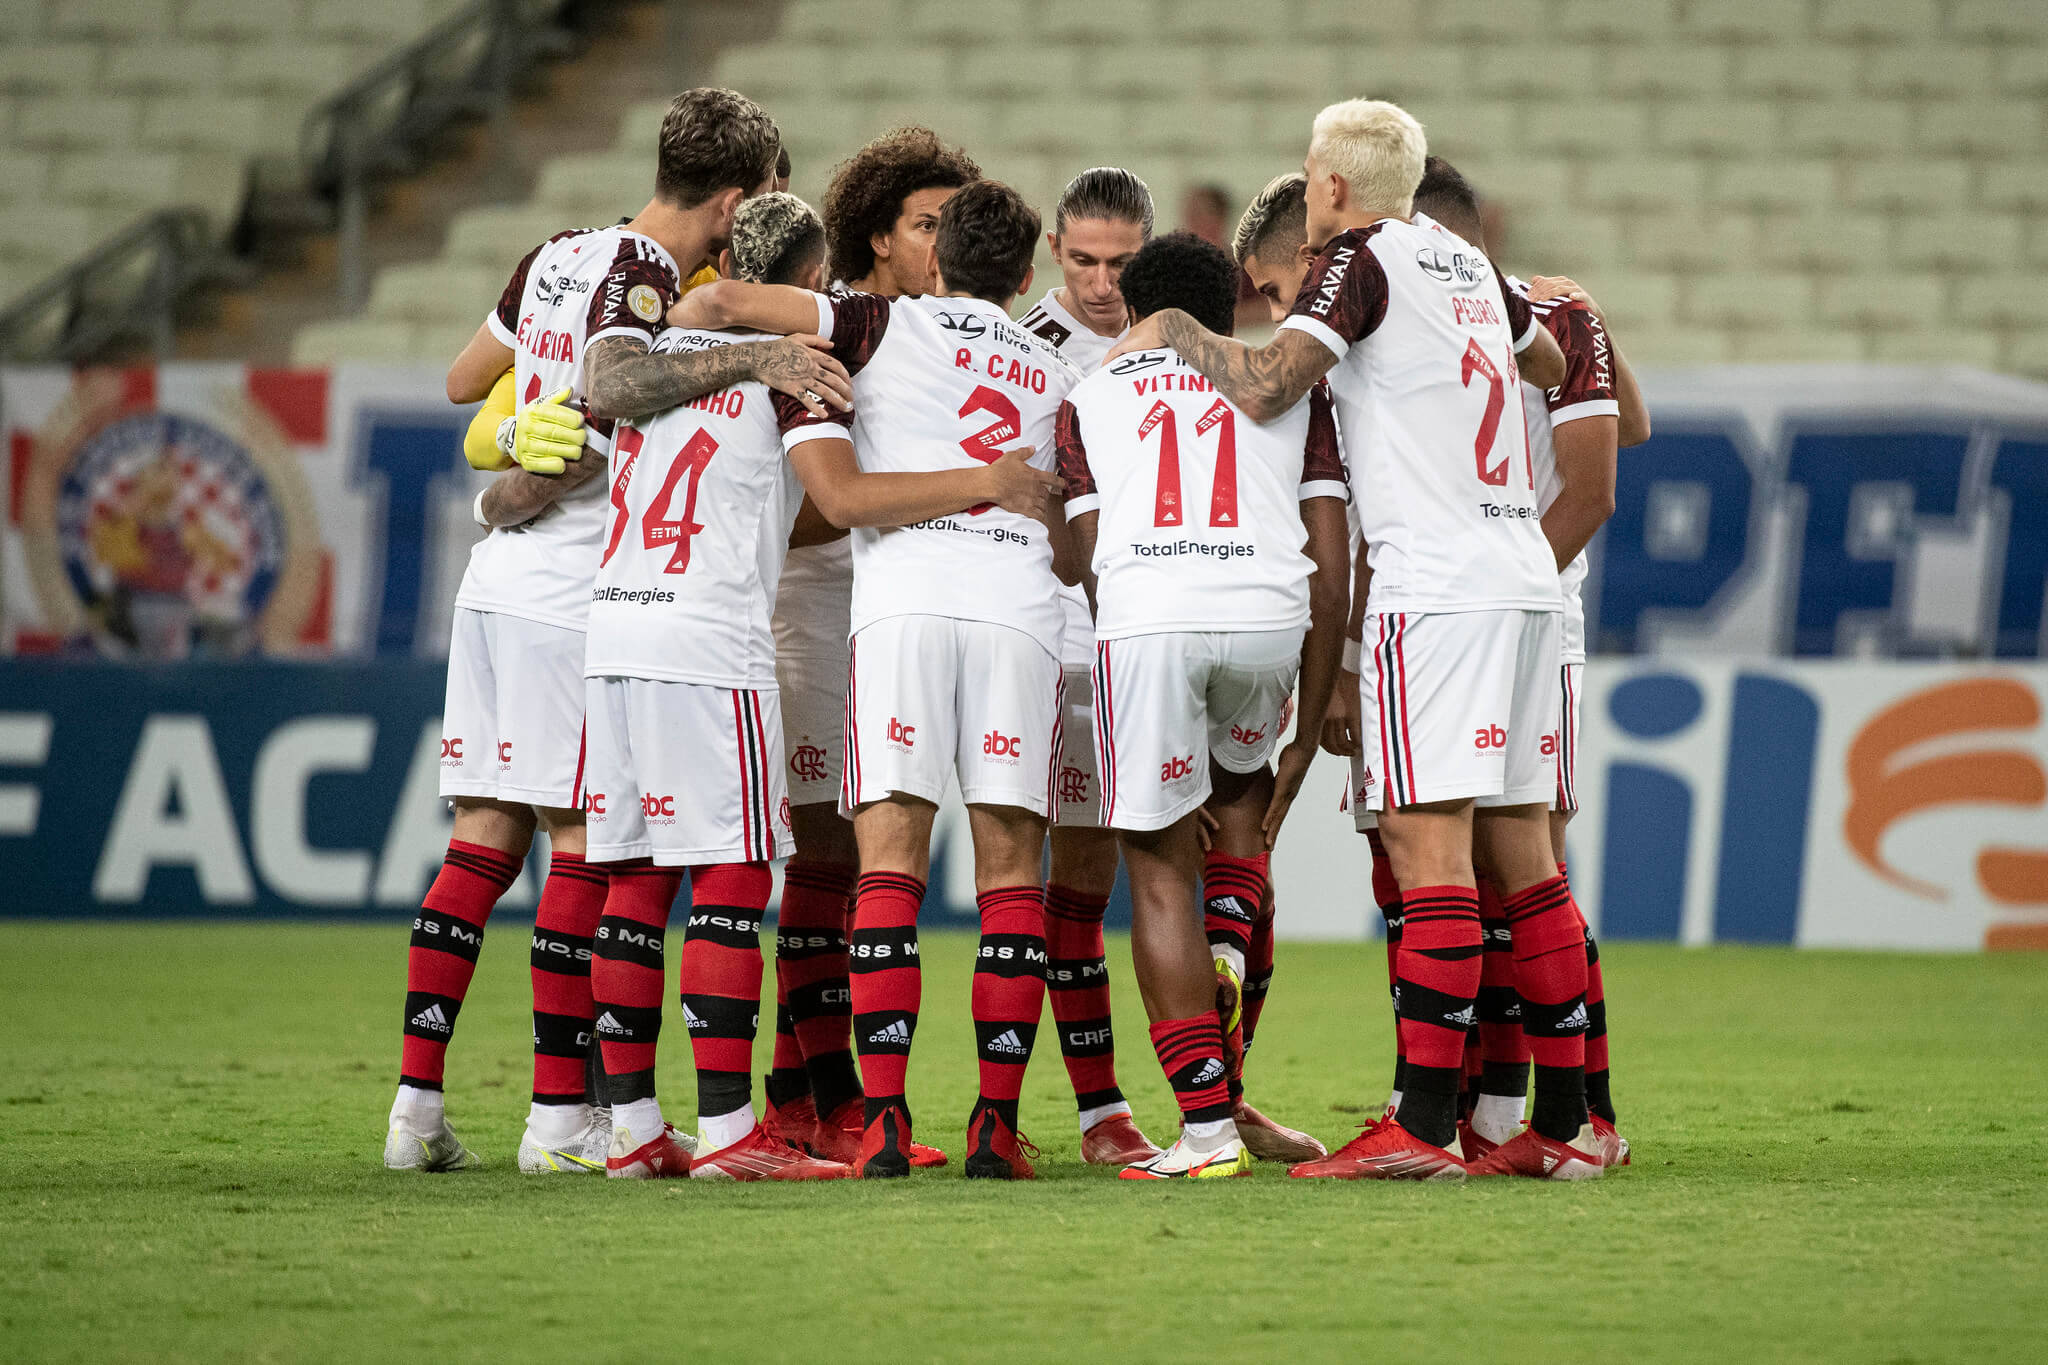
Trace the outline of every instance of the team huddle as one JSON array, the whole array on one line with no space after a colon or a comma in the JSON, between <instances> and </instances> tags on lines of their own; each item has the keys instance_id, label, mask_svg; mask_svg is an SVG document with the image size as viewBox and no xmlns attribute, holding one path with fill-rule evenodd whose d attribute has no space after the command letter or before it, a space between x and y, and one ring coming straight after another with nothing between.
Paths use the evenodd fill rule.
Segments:
<instances>
[{"instance_id":1,"label":"team huddle","mask_svg":"<svg viewBox=\"0 0 2048 1365\"><path fill-rule=\"evenodd\" d=\"M1246 208L1229 252L1185 232L1154 236L1151 192L1127 169L1092 168L1066 186L1046 236L1062 278L1026 311L1041 215L926 128L896 129L837 167L820 213L787 192L788 160L769 115L731 90L681 94L662 123L654 199L619 226L565 231L530 251L447 377L451 401L484 404L465 443L481 526L452 625L440 790L454 804L454 838L411 931L401 1076L383 1155L389 1168L447 1172L479 1164L446 1122L444 1059L493 908L545 827L553 850L532 933L534 1080L521 1171L736 1180L899 1177L949 1158L916 1138L905 1080L922 998L917 928L938 805L953 786L968 810L981 934L970 993L980 1081L960 1160L967 1177L1032 1178L1017 1102L1048 1002L1075 1097L1083 1160L1133 1179L1218 1178L1279 1160L1298 1178L1592 1177L1629 1159L1611 1103L1597 952L1564 875L1583 634L1584 547L1611 509L1616 448L1648 436L1641 398L1591 299L1568 279L1510 280L1487 261L1477 197L1397 106L1348 100L1317 116L1302 173L1278 177ZM1268 857L1319 747L1350 759L1349 806L1371 845L1400 1057L1386 1112L1334 1153L1248 1102L1246 1062L1272 982L1275 899ZM1162 1150L1139 1130L1117 1075L1102 921L1121 864L1131 884L1133 969L1181 1129ZM688 880L679 1005L697 1079L697 1133L670 1125L655 1086L670 911ZM785 859L774 956L775 1055L756 1109L751 1066L766 974L760 940L777 860ZM1280 325L1263 348L1231 339L1245 275Z\"/></svg>"}]
</instances>

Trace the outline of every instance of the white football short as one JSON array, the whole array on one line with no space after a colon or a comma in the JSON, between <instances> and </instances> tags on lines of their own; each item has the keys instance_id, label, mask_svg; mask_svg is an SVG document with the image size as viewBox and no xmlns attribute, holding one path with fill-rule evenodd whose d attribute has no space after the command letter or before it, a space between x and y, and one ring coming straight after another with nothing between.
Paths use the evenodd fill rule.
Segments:
<instances>
[{"instance_id":1,"label":"white football short","mask_svg":"<svg viewBox=\"0 0 2048 1365\"><path fill-rule=\"evenodd\" d=\"M956 776L964 803L1019 807L1049 817L1060 745L1062 669L1056 656L1023 631L987 622L929 615L905 615L879 619L859 631L851 642L842 807L844 813L898 792L938 804L945 792L949 773Z\"/></svg>"},{"instance_id":2,"label":"white football short","mask_svg":"<svg viewBox=\"0 0 2048 1365\"><path fill-rule=\"evenodd\" d=\"M783 727L783 752L790 803L797 806L838 801L841 785L848 672L845 653L834 659L806 656L778 657L776 667Z\"/></svg>"},{"instance_id":3,"label":"white football short","mask_svg":"<svg viewBox=\"0 0 2048 1365\"><path fill-rule=\"evenodd\" d=\"M1096 746L1104 761L1104 825L1116 829L1151 830L1166 828L1199 807L1211 795L1210 759L1232 773L1250 773L1266 763L1284 728L1298 669L1304 628L1275 631L1166 633L1098 641L1095 673Z\"/></svg>"},{"instance_id":4,"label":"white football short","mask_svg":"<svg viewBox=\"0 0 2048 1365\"><path fill-rule=\"evenodd\" d=\"M444 797L479 797L555 809L573 809L581 804L584 760L584 632L502 613L457 607L452 624L442 731L440 794Z\"/></svg>"},{"instance_id":5,"label":"white football short","mask_svg":"<svg viewBox=\"0 0 2048 1365\"><path fill-rule=\"evenodd\" d=\"M1455 613L1368 613L1364 630L1365 657L1361 674L1361 730L1365 764L1378 780L1364 783L1372 810L1470 798L1480 806L1548 805L1556 794L1560 612L1486 610Z\"/></svg>"},{"instance_id":6,"label":"white football short","mask_svg":"<svg viewBox=\"0 0 2048 1365\"><path fill-rule=\"evenodd\" d=\"M781 731L779 696L775 689L739 690L689 683L632 678L588 678L588 755L586 812L587 858L595 863L645 857L662 866L769 861L793 852L780 751Z\"/></svg>"},{"instance_id":7,"label":"white football short","mask_svg":"<svg viewBox=\"0 0 2048 1365\"><path fill-rule=\"evenodd\" d=\"M1101 829L1101 777L1097 760L1092 676L1089 669L1064 668L1063 691L1063 711L1060 727L1060 749L1055 784L1055 825L1083 829Z\"/></svg>"},{"instance_id":8,"label":"white football short","mask_svg":"<svg viewBox=\"0 0 2048 1365\"><path fill-rule=\"evenodd\" d=\"M1584 663L1563 663L1559 668L1561 703L1559 713L1556 751L1558 774L1551 809L1570 812L1579 808L1576 789L1576 762L1578 753L1581 715L1581 690L1583 681Z\"/></svg>"}]
</instances>

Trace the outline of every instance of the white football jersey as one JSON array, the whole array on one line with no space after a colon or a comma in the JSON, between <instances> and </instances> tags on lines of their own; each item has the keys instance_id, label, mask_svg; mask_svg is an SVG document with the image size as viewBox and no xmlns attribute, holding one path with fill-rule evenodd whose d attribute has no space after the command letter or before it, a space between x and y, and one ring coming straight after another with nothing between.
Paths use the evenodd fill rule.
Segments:
<instances>
[{"instance_id":1,"label":"white football jersey","mask_svg":"<svg viewBox=\"0 0 2048 1365\"><path fill-rule=\"evenodd\" d=\"M997 305L976 299L928 296L891 299L855 293L837 298L819 296L820 330L855 380L854 442L862 469L872 472L931 472L993 462L1002 451L1024 445L1034 447L1033 466L1052 468L1054 414L1078 377L1054 348L1020 327ZM1064 620L1046 527L1035 520L987 505L906 527L852 530L854 572L850 626L855 634L873 621L909 613L984 621L1024 631L1057 658L1061 653Z\"/></svg>"},{"instance_id":2,"label":"white football jersey","mask_svg":"<svg viewBox=\"0 0 2048 1365\"><path fill-rule=\"evenodd\" d=\"M1376 613L1420 613L1504 609L1561 610L1555 563L1540 527L1515 353L1532 342L1538 325L1525 300L1507 290L1484 255L1423 215L1411 223L1389 218L1333 237L1315 262L1283 327L1307 332L1339 357L1328 376L1346 446L1353 495L1374 573L1368 607Z\"/></svg>"},{"instance_id":3,"label":"white football jersey","mask_svg":"<svg viewBox=\"0 0 2048 1365\"><path fill-rule=\"evenodd\" d=\"M775 646L770 617L796 506L785 451L809 439L849 436L844 424L811 417L797 402L751 381L710 393L665 412L620 425L614 437L607 524L589 609L585 677L638 677L746 690L775 687ZM755 334L708 332L674 328L662 332L653 349L658 353L686 353L758 338Z\"/></svg>"},{"instance_id":4,"label":"white football jersey","mask_svg":"<svg viewBox=\"0 0 2048 1365\"><path fill-rule=\"evenodd\" d=\"M514 351L518 407L568 388L576 399L583 396L583 361L588 346L603 337L628 334L652 342L679 290L679 272L666 250L650 238L619 226L564 232L535 248L520 262L486 323L493 335ZM456 600L458 606L513 615L579 630L585 626L605 521L606 479L599 476L573 489L527 524L492 529L474 548ZM591 443L600 455L608 448L609 423L591 422Z\"/></svg>"},{"instance_id":5,"label":"white football jersey","mask_svg":"<svg viewBox=\"0 0 2048 1365\"><path fill-rule=\"evenodd\" d=\"M1567 377L1560 387L1546 391L1524 383L1524 397L1539 512L1547 512L1563 486L1556 468L1553 428L1575 420L1600 416L1618 416L1611 345L1598 316L1582 303L1562 298L1529 305L1534 313L1561 346L1567 363ZM1563 600L1562 663L1584 663L1586 652L1583 586L1588 573L1587 553L1583 550L1559 574ZM1512 276L1506 282L1518 295L1527 296L1528 284Z\"/></svg>"},{"instance_id":6,"label":"white football jersey","mask_svg":"<svg viewBox=\"0 0 2048 1365\"><path fill-rule=\"evenodd\" d=\"M1061 285L1049 290L1021 320L1021 325L1054 346L1084 379L1095 373L1123 333L1108 337L1095 332L1068 311L1060 301ZM1070 669L1090 669L1094 662L1094 625L1084 590L1078 585L1062 587L1060 596L1066 619L1063 635L1062 663Z\"/></svg>"},{"instance_id":7,"label":"white football jersey","mask_svg":"<svg viewBox=\"0 0 2048 1365\"><path fill-rule=\"evenodd\" d=\"M1173 350L1131 352L1077 386L1061 409L1056 439L1069 519L1095 510L1099 515L1093 565L1097 578L1096 637L1109 640L1156 633L1284 630L1308 624L1310 561L1299 503L1311 497L1347 497L1346 478L1327 389L1320 384L1288 413L1263 425L1246 418Z\"/></svg>"}]
</instances>

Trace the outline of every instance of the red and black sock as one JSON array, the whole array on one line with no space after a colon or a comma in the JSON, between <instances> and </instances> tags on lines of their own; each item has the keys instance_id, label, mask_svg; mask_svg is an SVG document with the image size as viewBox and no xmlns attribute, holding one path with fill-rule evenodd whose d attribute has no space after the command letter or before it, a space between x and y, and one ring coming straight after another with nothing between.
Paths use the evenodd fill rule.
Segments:
<instances>
[{"instance_id":1,"label":"red and black sock","mask_svg":"<svg viewBox=\"0 0 2048 1365\"><path fill-rule=\"evenodd\" d=\"M1240 959L1248 961L1253 927L1265 898L1269 877L1268 855L1261 854L1253 858L1239 858L1212 847L1205 855L1203 868L1204 926L1212 952L1225 946L1235 950Z\"/></svg>"},{"instance_id":2,"label":"red and black sock","mask_svg":"<svg viewBox=\"0 0 2048 1365\"><path fill-rule=\"evenodd\" d=\"M1459 1087L1467 1032L1475 1017L1475 1002L1480 983L1482 951L1476 889L1442 884L1405 890L1402 897L1402 929L1397 965L1397 1003L1406 1059L1398 1121L1413 1135L1438 1146L1448 1146L1455 1133Z\"/></svg>"},{"instance_id":3,"label":"red and black sock","mask_svg":"<svg viewBox=\"0 0 2048 1365\"><path fill-rule=\"evenodd\" d=\"M1253 924L1243 989L1243 1049L1248 1053L1253 1043L1256 1031L1270 988L1274 969L1276 905L1270 882L1260 912Z\"/></svg>"},{"instance_id":4,"label":"red and black sock","mask_svg":"<svg viewBox=\"0 0 2048 1365\"><path fill-rule=\"evenodd\" d=\"M975 1111L992 1107L1012 1131L1016 1131L1018 1102L1044 1002L1047 953L1044 931L1044 894L1039 886L1017 886L992 889L976 896L982 930L970 997L979 1057L980 1094Z\"/></svg>"},{"instance_id":5,"label":"red and black sock","mask_svg":"<svg viewBox=\"0 0 2048 1365\"><path fill-rule=\"evenodd\" d=\"M1044 926L1047 951L1046 984L1064 1062L1081 1112L1125 1102L1116 1079L1110 997L1102 923L1109 898L1085 893L1057 884L1048 884L1044 894Z\"/></svg>"},{"instance_id":6,"label":"red and black sock","mask_svg":"<svg viewBox=\"0 0 2048 1365\"><path fill-rule=\"evenodd\" d=\"M1230 1117L1233 1109L1227 1089L1221 1025L1212 1011L1190 1018L1152 1023L1149 1031L1160 1065L1173 1089L1185 1123L1216 1122Z\"/></svg>"},{"instance_id":7,"label":"red and black sock","mask_svg":"<svg viewBox=\"0 0 2048 1365\"><path fill-rule=\"evenodd\" d=\"M847 930L849 899L856 873L851 866L796 858L786 866L778 929L776 966L779 997L784 1001L802 1074L802 1087L810 1092L821 1118L862 1093L851 1049L851 1013ZM784 1051L778 1035L777 1068Z\"/></svg>"},{"instance_id":8,"label":"red and black sock","mask_svg":"<svg viewBox=\"0 0 2048 1365\"><path fill-rule=\"evenodd\" d=\"M532 1102L539 1105L574 1105L603 1102L589 1089L588 1062L593 1034L591 967L593 941L608 894L608 878L603 865L589 863L579 856L555 851L536 911L530 957L534 1059Z\"/></svg>"},{"instance_id":9,"label":"red and black sock","mask_svg":"<svg viewBox=\"0 0 2048 1365\"><path fill-rule=\"evenodd\" d=\"M750 1105L752 1055L760 1009L764 964L759 940L773 879L766 862L701 865L691 870L692 901L680 963L680 991L683 1020L689 1034L697 1079L699 1120L729 1114Z\"/></svg>"},{"instance_id":10,"label":"red and black sock","mask_svg":"<svg viewBox=\"0 0 2048 1365\"><path fill-rule=\"evenodd\" d=\"M661 1024L661 1004L664 987L664 940L673 905L685 874L681 868L655 866L646 858L607 863L608 892L594 944L591 977L595 1030L602 1052L607 1103L617 1105L655 1097L655 1059Z\"/></svg>"},{"instance_id":11,"label":"red and black sock","mask_svg":"<svg viewBox=\"0 0 2048 1365\"><path fill-rule=\"evenodd\" d=\"M871 1122L890 1106L908 1109L904 1093L907 1062L918 1018L921 995L921 973L916 922L926 883L901 872L870 872L857 881L851 948L850 977L854 1040L866 1096L865 1117Z\"/></svg>"},{"instance_id":12,"label":"red and black sock","mask_svg":"<svg viewBox=\"0 0 2048 1365\"><path fill-rule=\"evenodd\" d=\"M1612 1099L1606 1011L1598 945L1589 925L1585 932L1587 971L1586 997L1588 1028L1585 1037L1585 1075L1589 1111L1610 1123L1618 1122ZM1566 876L1565 864L1559 863L1559 876Z\"/></svg>"},{"instance_id":13,"label":"red and black sock","mask_svg":"<svg viewBox=\"0 0 2048 1365\"><path fill-rule=\"evenodd\" d=\"M1375 828L1367 833L1372 856L1372 880L1374 900L1383 917L1385 928L1386 974L1396 1033L1396 1060L1393 1090L1403 1090L1406 1066L1406 1057L1399 1016L1398 957L1402 932L1402 902L1400 889L1379 833Z\"/></svg>"},{"instance_id":14,"label":"red and black sock","mask_svg":"<svg viewBox=\"0 0 2048 1365\"><path fill-rule=\"evenodd\" d=\"M1490 879L1479 880L1479 910L1484 947L1481 982L1476 1008L1479 1055L1482 1064L1477 1093L1522 1097L1528 1094L1530 1053L1523 1035L1513 952L1513 937L1497 892Z\"/></svg>"},{"instance_id":15,"label":"red and black sock","mask_svg":"<svg viewBox=\"0 0 2048 1365\"><path fill-rule=\"evenodd\" d=\"M407 963L407 990L402 1017L403 1033L400 1084L420 1089L441 1090L444 1077L445 1053L476 966L486 922L498 900L516 878L524 861L508 852L451 839L442 868L425 896L412 928Z\"/></svg>"},{"instance_id":16,"label":"red and black sock","mask_svg":"<svg viewBox=\"0 0 2048 1365\"><path fill-rule=\"evenodd\" d=\"M1587 1120L1584 1036L1588 1028L1585 925L1562 875L1534 885L1506 899L1503 906L1511 929L1517 986L1522 1005L1522 1025L1534 1066L1535 1080L1531 1127L1556 1141L1570 1141Z\"/></svg>"}]
</instances>

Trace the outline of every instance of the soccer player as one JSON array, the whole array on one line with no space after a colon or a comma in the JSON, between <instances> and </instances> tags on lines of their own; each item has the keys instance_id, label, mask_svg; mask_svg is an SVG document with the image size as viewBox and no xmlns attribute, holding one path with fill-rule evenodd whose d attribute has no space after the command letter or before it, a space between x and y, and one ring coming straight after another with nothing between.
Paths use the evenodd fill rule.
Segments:
<instances>
[{"instance_id":1,"label":"soccer player","mask_svg":"<svg viewBox=\"0 0 2048 1365\"><path fill-rule=\"evenodd\" d=\"M1508 286L1524 296L1565 354L1569 370L1560 387L1524 393L1541 526L1559 567L1564 608L1559 670L1561 699L1557 733L1558 777L1549 818L1552 849L1560 876L1565 876L1565 833L1578 804L1575 779L1580 696L1586 649L1582 589L1588 568L1584 548L1612 512L1617 459L1626 409L1629 445L1648 438L1648 416L1637 388L1597 311L1582 300L1561 296L1535 301L1530 286L1510 276ZM1484 1067L1470 1123L1460 1134L1467 1160L1480 1158L1516 1132L1523 1116L1529 1055L1520 1026L1506 924L1488 925L1486 974L1477 1008ZM1626 1164L1628 1144L1615 1132L1598 946L1589 928L1584 936L1588 970L1586 1060L1587 1104L1606 1164ZM1432 155L1416 194L1416 209L1485 251L1478 194L1452 164Z\"/></svg>"},{"instance_id":2,"label":"soccer player","mask_svg":"<svg viewBox=\"0 0 2048 1365\"><path fill-rule=\"evenodd\" d=\"M608 1173L627 1179L677 1175L653 1081L662 983L661 940L686 867L693 897L680 965L682 1010L696 1064L700 1131L693 1179L806 1180L850 1177L851 1166L810 1157L765 1131L751 1107L750 1065L763 976L759 934L771 884L770 861L789 852L770 609L801 490L837 525L891 525L955 513L985 501L1042 514L1058 482L1014 453L989 465L925 474L860 473L844 418L821 419L757 383L742 383L620 428L614 444L610 521L590 612L587 662L590 857L611 865L614 889L600 930L594 982L615 1126ZM746 204L735 222L730 262L740 276L812 289L821 281L825 232L813 211L794 196L772 194ZM654 355L717 348L747 336L670 328L656 340ZM786 478L785 455L804 488Z\"/></svg>"},{"instance_id":3,"label":"soccer player","mask_svg":"<svg viewBox=\"0 0 2048 1365\"><path fill-rule=\"evenodd\" d=\"M857 531L843 806L852 810L863 870L857 890L851 985L868 1119L858 1163L869 1179L907 1175L911 1118L902 1083L922 994L915 926L928 872L931 825L949 776L956 776L970 816L982 933L972 994L982 1089L968 1121L966 1176L1010 1179L1034 1175L1017 1134L1017 1101L1043 1003L1045 954L1041 862L1059 747L1061 611L1053 563L1066 529L979 506L888 532ZM854 434L863 470L968 469L1022 443L1049 467L1054 414L1076 376L1057 351L1010 320L1008 305L1030 282L1040 218L1010 187L985 179L956 192L941 211L935 241L936 289L926 298L820 297L723 282L691 294L682 311L702 324L755 326L785 334L818 325L854 378L861 415Z\"/></svg>"},{"instance_id":4,"label":"soccer player","mask_svg":"<svg viewBox=\"0 0 2048 1365\"><path fill-rule=\"evenodd\" d=\"M1464 1042L1481 979L1475 859L1494 880L1513 928L1516 969L1537 1077L1531 1126L1476 1165L1476 1173L1587 1179L1602 1171L1585 1105L1583 1062L1586 975L1581 918L1550 854L1547 806L1556 781L1554 757L1545 765L1558 706L1556 665L1561 604L1554 559L1539 527L1516 369L1546 388L1565 379L1564 356L1521 297L1508 290L1479 251L1439 226L1412 220L1426 149L1421 127L1401 108L1359 99L1329 106L1317 116L1304 166L1309 239L1324 245L1289 317L1271 343L1257 350L1215 335L1172 309L1146 320L1112 354L1170 344L1252 418L1267 421L1298 402L1318 377L1330 374L1341 428L1352 434L1349 472L1373 571L1365 625L1375 664L1360 714L1374 719L1382 771L1366 788L1401 889L1404 921L1398 959L1406 1079L1400 1108L1327 1159L1293 1168L1299 1178L1462 1178L1468 1168L1453 1150Z\"/></svg>"},{"instance_id":5,"label":"soccer player","mask_svg":"<svg viewBox=\"0 0 2048 1365\"><path fill-rule=\"evenodd\" d=\"M1079 584L1060 589L1065 616L1061 654L1064 702L1055 813L1049 838L1050 872L1045 895L1048 993L1064 1062L1076 1096L1083 1162L1123 1166L1160 1150L1137 1128L1115 1075L1114 1045L1103 922L1119 864L1116 836L1101 825L1101 777L1095 749L1092 681L1094 634L1088 599ZM1138 176L1120 167L1096 167L1073 177L1061 194L1047 241L1062 277L1022 319L1022 325L1058 349L1082 376L1092 374L1129 322L1118 278L1152 233L1154 208L1150 190Z\"/></svg>"},{"instance_id":6,"label":"soccer player","mask_svg":"<svg viewBox=\"0 0 2048 1365\"><path fill-rule=\"evenodd\" d=\"M1197 880L1227 887L1250 907L1263 900L1267 853L1311 760L1341 653L1348 573L1345 475L1327 392L1319 387L1279 418L1253 424L1169 348L1133 352L1079 384L1059 413L1058 452L1079 551L1090 556L1094 584L1098 752L1103 756L1103 821L1117 832L1131 876L1134 907L1133 953L1156 1052L1183 1111L1181 1136L1168 1151L1132 1162L1121 1174L1128 1179L1208 1178L1248 1173L1251 1159L1234 1120L1209 944L1196 897ZM1176 233L1145 245L1123 273L1124 298L1137 319L1176 306L1226 336L1234 326L1238 270L1228 255L1189 233ZM1298 676L1302 684L1301 730L1283 753L1278 780L1268 766ZM1205 859L1196 815L1206 803L1217 826Z\"/></svg>"},{"instance_id":7,"label":"soccer player","mask_svg":"<svg viewBox=\"0 0 2048 1365\"><path fill-rule=\"evenodd\" d=\"M535 1083L519 1165L536 1173L592 1171L602 1165L608 1125L586 1095L585 1068L592 1019L587 958L607 892L604 875L586 861L581 803L583 633L604 518L603 461L581 461L581 417L564 405L586 392L602 419L654 410L752 375L802 394L817 413L847 399L843 369L802 342L771 340L709 356L648 357L645 346L684 273L721 245L740 199L766 186L780 144L774 124L754 104L728 91L698 89L677 97L661 130L654 198L629 224L561 233L522 258L495 308L450 368L446 389L452 402L479 401L512 369L517 386L522 468L506 471L479 495L475 516L493 530L474 550L458 599L451 640L441 791L457 808L449 855L413 926L401 1081L388 1126L385 1161L393 1169L454 1170L478 1164L446 1124L442 1091L445 1051L474 969L487 917L521 865L538 820L548 827L555 857L536 915L533 952ZM592 348L633 362L613 366L600 396Z\"/></svg>"},{"instance_id":8,"label":"soccer player","mask_svg":"<svg viewBox=\"0 0 2048 1365\"><path fill-rule=\"evenodd\" d=\"M824 540L791 548L785 561L773 618L796 854L785 870L777 940L778 1029L773 1067L765 1084L768 1128L782 1137L840 1162L854 1159L865 1124L863 1095L852 1052L847 932L858 859L851 823L838 810L843 755L852 583L852 541L837 531ZM835 169L824 199L824 226L831 277L849 290L888 298L926 294L933 288L932 246L940 209L955 190L981 177L977 163L926 128L909 125L875 138ZM947 1159L938 1149L918 1144L911 1153L912 1165L940 1165Z\"/></svg>"}]
</instances>

